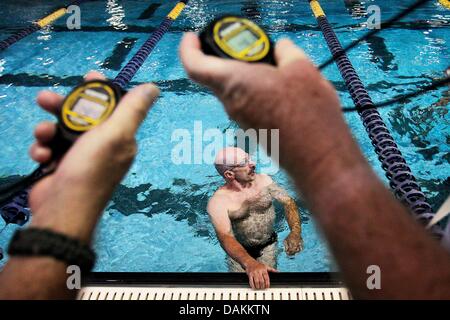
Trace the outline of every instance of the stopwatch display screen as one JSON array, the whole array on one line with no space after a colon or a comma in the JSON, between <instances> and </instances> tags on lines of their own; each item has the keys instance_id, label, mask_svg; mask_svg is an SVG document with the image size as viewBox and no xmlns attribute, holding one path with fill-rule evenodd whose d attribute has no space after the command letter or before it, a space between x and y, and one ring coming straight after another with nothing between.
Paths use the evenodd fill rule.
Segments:
<instances>
[{"instance_id":1,"label":"stopwatch display screen","mask_svg":"<svg viewBox=\"0 0 450 320\"><path fill-rule=\"evenodd\" d=\"M249 47L253 45L258 39L250 30L244 30L236 35L236 36L232 38L227 41L228 45L236 52L240 52Z\"/></svg>"},{"instance_id":2,"label":"stopwatch display screen","mask_svg":"<svg viewBox=\"0 0 450 320\"><path fill-rule=\"evenodd\" d=\"M83 84L75 89L66 99L63 105L61 118L61 122L65 128L77 132L84 132L98 125L107 119L114 109L118 101L118 96L112 84L110 84L103 81L92 81Z\"/></svg>"},{"instance_id":3,"label":"stopwatch display screen","mask_svg":"<svg viewBox=\"0 0 450 320\"><path fill-rule=\"evenodd\" d=\"M85 122L92 122L100 120L100 119L105 112L107 108L106 102L108 101L108 97L96 91L90 92L85 92L91 96L105 96L101 100L105 100L105 104L103 104L89 100L85 98L80 98L73 107L72 111L76 113L78 117L71 117L71 120L80 124L88 124ZM96 93L95 95L91 94L94 92Z\"/></svg>"},{"instance_id":4,"label":"stopwatch display screen","mask_svg":"<svg viewBox=\"0 0 450 320\"><path fill-rule=\"evenodd\" d=\"M93 102L86 99L80 99L74 107L73 110L74 111L81 115L85 117L88 117L95 120L99 120L106 108L104 105L97 104L96 102Z\"/></svg>"}]
</instances>

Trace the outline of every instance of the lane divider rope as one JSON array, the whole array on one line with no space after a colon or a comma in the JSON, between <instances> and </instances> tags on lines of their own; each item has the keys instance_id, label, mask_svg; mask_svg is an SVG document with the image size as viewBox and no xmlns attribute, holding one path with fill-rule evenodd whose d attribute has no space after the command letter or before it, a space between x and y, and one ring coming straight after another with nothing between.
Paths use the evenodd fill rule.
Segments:
<instances>
[{"instance_id":1,"label":"lane divider rope","mask_svg":"<svg viewBox=\"0 0 450 320\"><path fill-rule=\"evenodd\" d=\"M183 0L185 1L180 1L166 17L159 26L152 34L133 57L127 64L119 73L116 77L113 82L121 87L125 89L128 84L151 53L158 43L169 29L172 24L178 17L188 2L188 0Z\"/></svg>"},{"instance_id":2,"label":"lane divider rope","mask_svg":"<svg viewBox=\"0 0 450 320\"><path fill-rule=\"evenodd\" d=\"M23 29L11 35L7 38L1 41L0 42L0 52L8 48L19 41L50 24L63 16L67 13L67 8L73 5L77 5L90 0L77 0L70 3L67 7L61 8L45 17L37 21L32 23L29 27Z\"/></svg>"},{"instance_id":3,"label":"lane divider rope","mask_svg":"<svg viewBox=\"0 0 450 320\"><path fill-rule=\"evenodd\" d=\"M353 66L345 53L334 31L329 23L323 10L317 0L310 0L310 6L322 32L347 88L362 120L364 126L368 134L382 167L385 172L392 190L396 197L412 211L416 219L425 226L429 224L434 215L432 209L407 163L394 140L389 130L385 124ZM429 229L437 238L441 237L443 232L439 225L434 225Z\"/></svg>"}]
</instances>

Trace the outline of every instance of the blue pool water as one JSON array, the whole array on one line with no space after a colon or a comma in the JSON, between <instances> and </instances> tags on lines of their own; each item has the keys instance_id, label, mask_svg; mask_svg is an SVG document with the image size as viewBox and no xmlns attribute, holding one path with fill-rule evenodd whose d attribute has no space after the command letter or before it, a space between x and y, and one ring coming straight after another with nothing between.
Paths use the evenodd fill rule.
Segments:
<instances>
[{"instance_id":1,"label":"blue pool water","mask_svg":"<svg viewBox=\"0 0 450 320\"><path fill-rule=\"evenodd\" d=\"M306 1L261 0L257 1L231 0L193 0L162 40L133 80L133 85L154 80L161 88L163 94L138 132L139 153L128 175L121 184L102 217L94 243L98 256L96 271L133 271L226 272L225 254L219 245L205 210L208 199L221 182L213 167L207 164L177 165L171 161L172 148L171 133L177 129L186 129L193 134L195 121L202 121L203 128L235 128L217 99L207 91L188 80L177 55L177 50L183 31L199 30L216 15L226 13L246 14L264 26L274 40L287 36L303 48L315 63L319 64L329 58L329 52ZM82 4L82 30L69 32L65 26L65 19L61 19L51 27L33 34L0 54L0 184L4 184L13 177L29 173L35 166L26 153L33 140L32 131L37 122L51 118L36 106L33 99L40 90L49 89L65 95L90 70L100 70L108 77L114 77L171 9L177 1L98 1ZM450 10L443 8L435 0L430 3L348 54L374 101L381 101L429 84L433 78L440 78L450 63ZM396 107L381 109L381 113L435 210L450 192L450 118L448 107L432 108L433 104L445 96L447 88L434 91ZM353 1L353 6L341 0L326 0L322 5L341 42L347 44L367 31L362 27L367 19L361 10L371 5L380 5L383 21L405 7L412 1ZM318 272L336 270L309 212L302 207L304 251L293 259L280 252L278 267L280 271ZM49 12L64 1L42 1L38 3L20 0L3 0L1 4L0 40ZM346 118L364 153L376 172L385 181L384 174L357 114L346 114ZM337 69L334 65L324 70L324 75L335 85L344 106L353 106ZM281 240L288 235L288 229L282 211L278 209L276 227ZM273 176L275 180L297 198L287 175L281 171ZM0 235L0 246L5 248L16 227L11 225Z\"/></svg>"}]
</instances>

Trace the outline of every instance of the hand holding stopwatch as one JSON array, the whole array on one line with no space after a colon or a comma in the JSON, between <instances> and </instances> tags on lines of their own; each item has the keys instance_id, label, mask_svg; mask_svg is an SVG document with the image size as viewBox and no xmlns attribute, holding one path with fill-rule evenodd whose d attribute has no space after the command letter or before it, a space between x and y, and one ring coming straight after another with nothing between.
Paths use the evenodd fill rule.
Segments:
<instances>
[{"instance_id":1,"label":"hand holding stopwatch","mask_svg":"<svg viewBox=\"0 0 450 320\"><path fill-rule=\"evenodd\" d=\"M211 22L200 34L200 38L202 50L205 54L214 55L219 57L233 59L246 62L260 62L275 65L273 43L263 29L253 22L245 18L231 15L227 15L218 18Z\"/></svg>"},{"instance_id":2,"label":"hand holding stopwatch","mask_svg":"<svg viewBox=\"0 0 450 320\"><path fill-rule=\"evenodd\" d=\"M58 117L57 130L55 136L49 144L49 146L52 150L52 158L49 162L38 167L34 172L12 185L8 186L0 191L0 207L8 203L19 194L44 177L52 173L56 168L56 163L82 134L96 127L107 120L111 115L126 92L121 88L110 81L102 80L92 80L84 83L76 87L67 95L58 112Z\"/></svg>"}]
</instances>

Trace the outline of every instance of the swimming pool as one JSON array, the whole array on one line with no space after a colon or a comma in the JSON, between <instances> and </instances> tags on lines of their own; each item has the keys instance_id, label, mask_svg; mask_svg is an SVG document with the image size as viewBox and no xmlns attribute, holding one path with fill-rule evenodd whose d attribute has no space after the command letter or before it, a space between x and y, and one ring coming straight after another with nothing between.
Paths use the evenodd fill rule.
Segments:
<instances>
[{"instance_id":1,"label":"swimming pool","mask_svg":"<svg viewBox=\"0 0 450 320\"><path fill-rule=\"evenodd\" d=\"M194 135L195 121L202 121L203 129L216 128L222 131L237 127L229 119L218 100L207 91L188 80L179 60L177 50L183 31L198 30L217 15L225 13L244 14L260 23L274 40L288 36L305 50L318 65L330 56L326 44L306 1L283 1L279 0L241 1L226 0L212 1L192 0L133 80L132 85L149 81L157 82L163 93L138 133L139 153L129 173L116 192L101 220L95 242L98 259L95 271L162 272L226 272L225 254L219 245L205 210L208 199L222 182L210 164L177 165L172 162L171 153L175 144L170 137L176 129L186 129ZM0 164L0 185L15 176L28 174L36 166L27 156L34 125L50 117L35 106L34 98L39 90L50 89L64 94L81 81L83 75L93 69L102 71L107 77L113 78L173 7L177 1L89 1L82 5L82 30L68 31L62 18L51 27L33 34L0 54L0 148L3 160ZM450 11L435 2L430 3L348 54L374 101L382 101L428 84L434 78L440 78L450 63ZM443 89L421 96L401 106L379 110L435 211L450 191L450 118L447 107L435 108L430 107L445 94ZM411 1L360 1L347 4L342 0L323 1L322 5L341 42L345 45L368 30L360 26L367 20L363 9L373 4L380 5L383 21L405 7ZM336 270L328 251L308 211L302 207L304 251L291 259L283 253L279 254L278 270L289 272L319 272ZM45 1L29 6L27 1L3 0L1 6L0 40L24 26L30 21L42 17L62 2L58 1ZM385 181L384 175L357 113L346 114L346 118L364 153L376 172ZM343 106L353 105L336 67L331 65L323 73L337 87ZM288 235L288 228L281 211L277 210L276 230L281 240ZM286 174L279 171L273 178L295 197L295 191ZM0 246L5 247L15 228L11 224L0 236Z\"/></svg>"}]
</instances>

